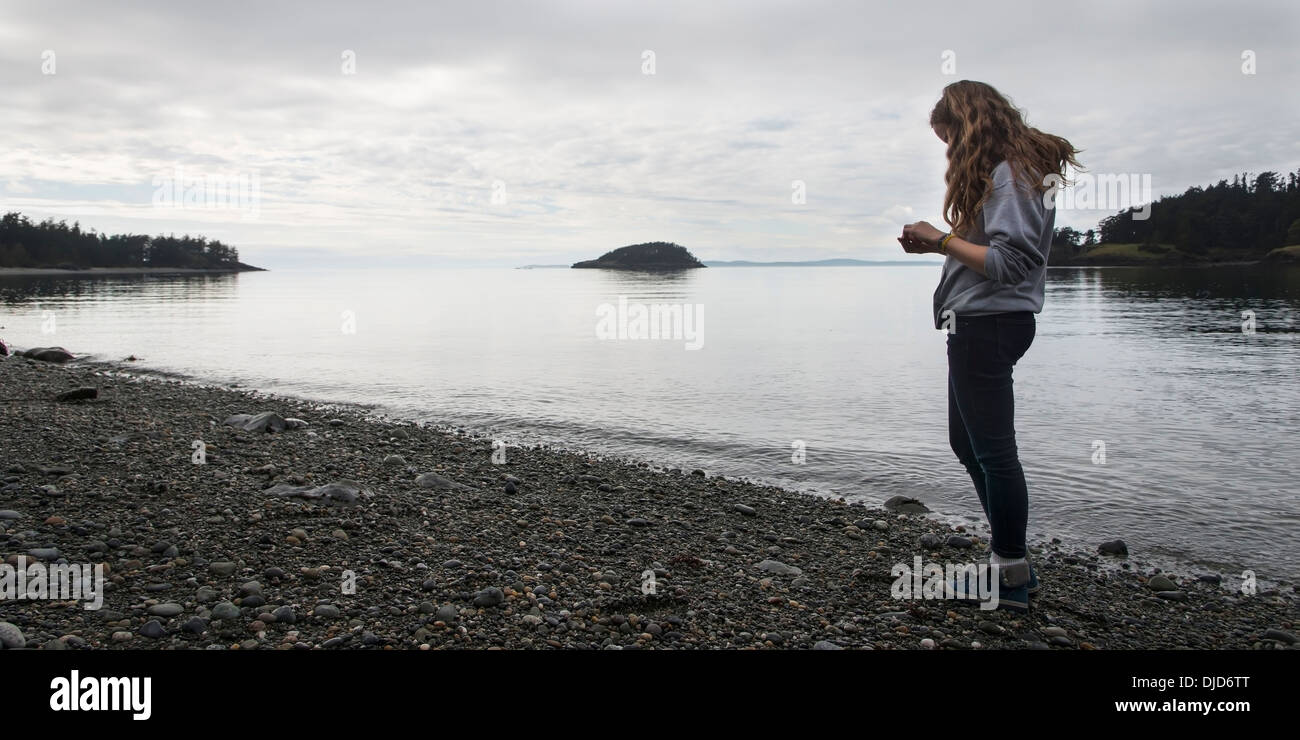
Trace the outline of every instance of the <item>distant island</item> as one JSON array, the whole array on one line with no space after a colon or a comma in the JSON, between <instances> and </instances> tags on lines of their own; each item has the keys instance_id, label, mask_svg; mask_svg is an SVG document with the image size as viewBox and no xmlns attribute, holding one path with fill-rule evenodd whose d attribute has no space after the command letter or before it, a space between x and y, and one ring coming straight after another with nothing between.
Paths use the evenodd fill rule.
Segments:
<instances>
[{"instance_id":1,"label":"distant island","mask_svg":"<svg viewBox=\"0 0 1300 740\"><path fill-rule=\"evenodd\" d=\"M35 223L18 212L8 212L0 220L0 268L10 273L51 274L82 271L92 274L154 274L162 272L193 273L217 273L259 271L263 269L240 262L237 248L205 237L122 234L109 235L81 229L79 222L70 226L64 221L47 220Z\"/></svg>"},{"instance_id":2,"label":"distant island","mask_svg":"<svg viewBox=\"0 0 1300 740\"><path fill-rule=\"evenodd\" d=\"M1055 230L1049 258L1049 266L1124 266L1147 265L1164 266L1248 263L1267 265L1300 262L1300 169L1283 177L1274 172L1265 172L1253 178L1243 174L1204 188L1191 186L1183 194L1164 197L1149 205L1149 218L1138 220L1132 217L1140 209L1130 208L1100 221L1098 228L1082 232L1066 227Z\"/></svg>"},{"instance_id":3,"label":"distant island","mask_svg":"<svg viewBox=\"0 0 1300 740\"><path fill-rule=\"evenodd\" d=\"M607 269L641 271L661 271L703 268L707 266L693 256L685 247L669 242L651 242L622 247L606 253L597 259L578 262L571 266L576 269Z\"/></svg>"}]
</instances>

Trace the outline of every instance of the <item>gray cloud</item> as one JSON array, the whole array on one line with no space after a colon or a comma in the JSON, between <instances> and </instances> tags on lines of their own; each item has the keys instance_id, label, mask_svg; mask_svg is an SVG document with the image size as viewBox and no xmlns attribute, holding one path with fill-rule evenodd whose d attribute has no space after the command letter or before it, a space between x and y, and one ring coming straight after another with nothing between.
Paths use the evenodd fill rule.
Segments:
<instances>
[{"instance_id":1,"label":"gray cloud","mask_svg":"<svg viewBox=\"0 0 1300 740\"><path fill-rule=\"evenodd\" d=\"M1150 173L1157 196L1243 172L1300 166L1296 96L1300 57L1292 42L1300 10L1283 0L1242 8L1210 3L971 4L919 3L884 9L860 3L362 2L301 4L56 3L6 7L0 33L0 76L6 95L0 168L3 208L79 220L102 230L201 232L237 243L246 259L278 264L364 255L460 264L570 261L635 241L671 238L708 258L893 257L899 217L939 219L944 151L925 123L942 86L959 78L983 79L1012 96L1037 126L1074 140L1093 173ZM257 175L262 198L256 219L228 211L153 209L151 181L179 166L192 174ZM1058 223L1087 229L1107 212L1061 212ZM1257 55L1257 75L1242 75L1240 54L1249 48ZM941 75L940 54L953 50L958 74ZM57 74L41 74L43 51L56 52ZM791 204L792 182L806 183L807 204ZM356 54L356 75L341 74L343 50ZM655 75L642 74L645 50L654 52Z\"/></svg>"}]
</instances>

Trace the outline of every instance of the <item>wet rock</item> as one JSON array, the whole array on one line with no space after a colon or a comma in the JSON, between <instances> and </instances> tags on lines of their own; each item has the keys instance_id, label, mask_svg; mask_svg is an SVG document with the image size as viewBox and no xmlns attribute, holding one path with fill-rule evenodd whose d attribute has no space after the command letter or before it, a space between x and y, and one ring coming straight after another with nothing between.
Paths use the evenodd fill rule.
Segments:
<instances>
[{"instance_id":1,"label":"wet rock","mask_svg":"<svg viewBox=\"0 0 1300 740\"><path fill-rule=\"evenodd\" d=\"M891 512L906 514L921 514L931 512L923 503L916 499L903 496L893 496L884 502L885 509Z\"/></svg>"},{"instance_id":2,"label":"wet rock","mask_svg":"<svg viewBox=\"0 0 1300 740\"><path fill-rule=\"evenodd\" d=\"M1156 575L1147 580L1147 587L1152 590L1157 592L1174 591L1178 590L1178 586L1169 578L1163 575Z\"/></svg>"},{"instance_id":3,"label":"wet rock","mask_svg":"<svg viewBox=\"0 0 1300 740\"><path fill-rule=\"evenodd\" d=\"M1122 557L1127 557L1128 553L1128 549L1124 541L1119 539L1101 543L1098 548L1099 554Z\"/></svg>"},{"instance_id":4,"label":"wet rock","mask_svg":"<svg viewBox=\"0 0 1300 740\"><path fill-rule=\"evenodd\" d=\"M245 414L238 414L230 416L223 421L221 425L230 426L252 432L283 432L287 427L286 420L275 412L263 412L255 415Z\"/></svg>"},{"instance_id":5,"label":"wet rock","mask_svg":"<svg viewBox=\"0 0 1300 740\"><path fill-rule=\"evenodd\" d=\"M20 355L29 358L47 362L62 363L74 359L74 355L61 347L35 347L25 351Z\"/></svg>"},{"instance_id":6,"label":"wet rock","mask_svg":"<svg viewBox=\"0 0 1300 740\"><path fill-rule=\"evenodd\" d=\"M97 399L99 394L98 389L94 387L82 387L60 393L56 395L54 400L58 402L67 402Z\"/></svg>"}]
</instances>

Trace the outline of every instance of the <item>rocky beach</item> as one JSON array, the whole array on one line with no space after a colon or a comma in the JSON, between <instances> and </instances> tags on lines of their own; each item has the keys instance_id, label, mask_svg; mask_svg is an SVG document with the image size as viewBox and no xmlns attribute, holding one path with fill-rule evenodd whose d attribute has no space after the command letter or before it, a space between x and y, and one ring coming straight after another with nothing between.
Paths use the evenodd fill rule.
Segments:
<instances>
[{"instance_id":1,"label":"rocky beach","mask_svg":"<svg viewBox=\"0 0 1300 740\"><path fill-rule=\"evenodd\" d=\"M1262 584L1254 594L1243 594L1237 574L1163 573L1113 544L1113 554L1071 551L1053 541L1030 544L1043 587L1027 616L939 600L892 598L895 564L987 561L987 541L934 520L903 500L875 509L743 481L542 447L494 448L491 438L380 418L367 408L329 405L136 373L128 365L65 361L0 356L0 559L14 567L24 560L105 566L104 604L96 611L70 600L0 600L0 642L7 648L46 649L1152 649L1294 649L1297 615L1294 584Z\"/></svg>"}]
</instances>

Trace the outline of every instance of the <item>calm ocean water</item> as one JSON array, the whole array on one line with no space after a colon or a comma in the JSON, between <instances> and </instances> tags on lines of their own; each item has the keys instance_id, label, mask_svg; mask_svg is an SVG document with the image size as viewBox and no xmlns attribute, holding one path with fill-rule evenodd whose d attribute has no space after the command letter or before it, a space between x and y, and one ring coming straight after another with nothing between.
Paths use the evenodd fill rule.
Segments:
<instances>
[{"instance_id":1,"label":"calm ocean water","mask_svg":"<svg viewBox=\"0 0 1300 740\"><path fill-rule=\"evenodd\" d=\"M930 327L930 302L938 267L930 266L854 268L714 268L658 277L589 270L290 271L186 278L0 278L0 336L21 347L56 344L106 360L137 354L140 366L314 399L378 404L391 414L491 433L509 443L548 442L873 502L898 494L913 496L953 519L973 521L980 508L968 480L947 447L944 335ZM1300 572L1300 477L1293 468L1300 460L1300 268L1050 270L1047 302L1033 346L1017 368L1018 433L1031 494L1031 540L1049 535L1092 548L1101 540L1121 536L1137 557L1292 579ZM677 338L639 339L635 311L653 305L675 306L688 319ZM1242 332L1244 311L1254 312L1255 334Z\"/></svg>"}]
</instances>

